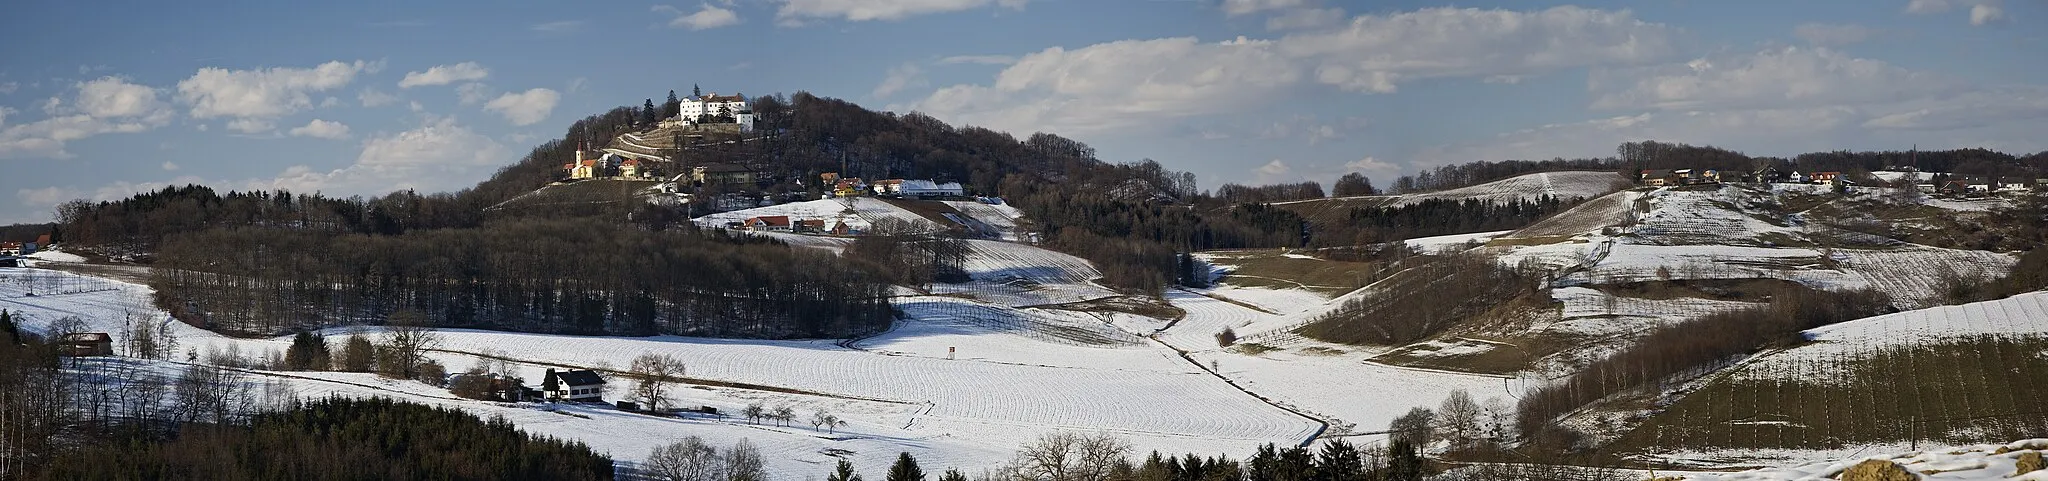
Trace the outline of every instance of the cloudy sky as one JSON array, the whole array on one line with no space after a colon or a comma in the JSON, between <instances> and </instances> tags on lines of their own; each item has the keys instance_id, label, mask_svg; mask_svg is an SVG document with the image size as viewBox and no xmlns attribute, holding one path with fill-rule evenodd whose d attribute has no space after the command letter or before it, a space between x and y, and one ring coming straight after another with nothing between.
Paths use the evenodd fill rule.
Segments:
<instances>
[{"instance_id":1,"label":"cloudy sky","mask_svg":"<svg viewBox=\"0 0 2048 481\"><path fill-rule=\"evenodd\" d=\"M231 189L287 189L353 196L410 187L437 192L472 185L583 116L701 85L705 92L755 94L804 90L896 112L921 111L956 124L977 124L1023 136L1041 130L1083 140L1115 163L1151 158L1197 174L1206 188L1225 182L1323 181L1358 170L1381 182L1416 169L1468 161L1610 155L1621 141L1648 139L1717 145L1754 154L1782 155L1815 150L1986 147L2019 154L2048 147L2048 0L1891 0L1591 2L1477 1L1450 6L1408 1L1266 0L693 0L685 2L376 2L115 2L31 0L9 5L0 21L0 144L0 223L48 220L53 205L72 198L112 199L171 183L203 183Z\"/></svg>"}]
</instances>

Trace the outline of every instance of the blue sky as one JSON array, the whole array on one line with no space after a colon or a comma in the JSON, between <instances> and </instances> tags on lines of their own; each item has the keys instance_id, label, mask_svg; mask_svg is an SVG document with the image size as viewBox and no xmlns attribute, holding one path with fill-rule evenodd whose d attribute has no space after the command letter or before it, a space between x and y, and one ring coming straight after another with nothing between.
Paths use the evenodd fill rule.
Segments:
<instances>
[{"instance_id":1,"label":"blue sky","mask_svg":"<svg viewBox=\"0 0 2048 481\"><path fill-rule=\"evenodd\" d=\"M369 196L405 187L442 192L472 185L584 116L699 85L708 93L812 92L896 112L921 111L955 124L984 125L1022 137L1041 130L1088 142L1112 163L1150 158L1197 175L1206 189L1227 182L1332 181L1344 172L1362 171L1380 183L1421 168L1472 161L1610 155L1619 142L1647 139L1715 145L1764 156L1820 150L1986 147L2018 154L2048 148L2048 34L2038 27L2048 10L2044 0L1661 1L1570 3L1287 0L719 0L661 3L589 2L30 2L10 4L0 24L0 140L0 223L47 221L55 204L72 198L113 199L172 183Z\"/></svg>"}]
</instances>

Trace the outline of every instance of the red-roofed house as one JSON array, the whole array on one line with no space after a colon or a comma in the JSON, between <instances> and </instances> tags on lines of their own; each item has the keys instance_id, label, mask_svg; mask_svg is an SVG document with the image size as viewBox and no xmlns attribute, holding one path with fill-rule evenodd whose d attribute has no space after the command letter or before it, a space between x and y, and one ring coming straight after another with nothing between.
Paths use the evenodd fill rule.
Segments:
<instances>
[{"instance_id":1,"label":"red-roofed house","mask_svg":"<svg viewBox=\"0 0 2048 481\"><path fill-rule=\"evenodd\" d=\"M742 224L743 228L749 231L788 232L792 227L790 218L787 216L761 216L745 219Z\"/></svg>"}]
</instances>

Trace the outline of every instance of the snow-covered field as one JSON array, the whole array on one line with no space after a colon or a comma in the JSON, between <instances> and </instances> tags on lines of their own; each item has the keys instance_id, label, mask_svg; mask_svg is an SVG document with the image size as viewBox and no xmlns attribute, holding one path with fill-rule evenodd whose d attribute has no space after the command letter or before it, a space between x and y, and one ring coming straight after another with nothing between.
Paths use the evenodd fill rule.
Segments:
<instances>
[{"instance_id":1,"label":"snow-covered field","mask_svg":"<svg viewBox=\"0 0 2048 481\"><path fill-rule=\"evenodd\" d=\"M1987 444L1938 448L1887 455L1849 455L1839 459L1788 466L1733 472L1658 472L1659 479L1674 478L1687 481L1780 481L1836 479L1845 470L1868 459L1892 461L1914 473L1918 479L1966 481L2048 481L2048 470L2040 470L2015 476L2017 461L2026 453L2039 453L2048 449L2048 439L2032 439L2003 444Z\"/></svg>"},{"instance_id":2,"label":"snow-covered field","mask_svg":"<svg viewBox=\"0 0 2048 481\"><path fill-rule=\"evenodd\" d=\"M699 226L711 228L724 227L730 223L741 222L748 218L763 216L789 216L792 220L817 219L825 220L826 227L830 228L840 222L844 222L851 228L864 230L870 228L872 223L870 219L860 213L855 204L864 198L845 198L841 199L826 199L798 202L712 214L692 219Z\"/></svg>"},{"instance_id":3,"label":"snow-covered field","mask_svg":"<svg viewBox=\"0 0 2048 481\"><path fill-rule=\"evenodd\" d=\"M1014 207L1007 204L991 204L975 201L942 201L967 217L964 221L977 230L1001 240L1013 242L1022 241L1016 228L1018 222L1023 218L1024 214Z\"/></svg>"},{"instance_id":4,"label":"snow-covered field","mask_svg":"<svg viewBox=\"0 0 2048 481\"><path fill-rule=\"evenodd\" d=\"M1492 232L1485 232L1426 237L1405 240L1407 246L1421 252L1433 254L1462 250L1470 244L1482 244L1489 240L1509 234L1514 231L1494 231Z\"/></svg>"},{"instance_id":5,"label":"snow-covered field","mask_svg":"<svg viewBox=\"0 0 2048 481\"><path fill-rule=\"evenodd\" d=\"M1102 275L1087 261L1074 256L1029 245L983 240L969 240L969 257L963 265L973 281L956 284L939 284L932 287L933 293L967 295L988 302L1010 306L1025 306L1069 303L1114 296L1115 292L1090 281Z\"/></svg>"},{"instance_id":6,"label":"snow-covered field","mask_svg":"<svg viewBox=\"0 0 2048 481\"><path fill-rule=\"evenodd\" d=\"M821 474L833 461L825 450L843 450L861 466L882 467L899 451L910 451L931 466L990 467L1003 462L1016 447L1044 433L1066 429L1115 433L1146 451L1224 453L1239 456L1262 443L1297 444L1315 434L1320 424L1264 403L1197 367L1163 346L1112 326L1093 314L1057 310L1018 309L945 297L918 297L900 303L907 317L892 331L845 346L829 341L776 341L657 337L585 337L465 330L439 330L443 352L431 356L458 371L477 362L477 353L501 356L532 383L548 365L621 369L642 353L669 354L685 361L690 378L765 386L802 393L703 387L677 389L673 397L680 406L708 405L730 413L754 401L795 407L800 414L826 409L851 422L837 433L819 433L808 427L757 426L735 418L656 418L585 406L566 409L587 418L539 411L530 406L502 405L453 399L443 391L415 383L380 380L362 373L293 373L285 380L303 395L378 395L459 407L483 414L503 414L529 431L584 441L627 462L642 458L653 446L693 434L725 445L745 436L761 446L777 479ZM115 333L118 346L122 321L131 317L161 319L165 314L151 307L147 287L39 269L0 269L0 307L20 314L30 329L42 329L60 317L79 316L93 329ZM283 350L289 339L231 339L176 323L179 346L203 353L232 346L249 357ZM19 278L95 288L86 293L28 295ZM621 398L626 382L614 382L612 399Z\"/></svg>"}]
</instances>

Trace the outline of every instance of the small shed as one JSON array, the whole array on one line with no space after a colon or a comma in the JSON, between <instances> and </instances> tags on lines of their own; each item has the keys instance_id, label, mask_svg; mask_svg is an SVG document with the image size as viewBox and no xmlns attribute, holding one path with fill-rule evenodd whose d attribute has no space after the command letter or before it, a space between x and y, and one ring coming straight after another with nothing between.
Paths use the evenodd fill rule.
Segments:
<instances>
[{"instance_id":1,"label":"small shed","mask_svg":"<svg viewBox=\"0 0 2048 481\"><path fill-rule=\"evenodd\" d=\"M63 335L58 342L59 354L65 356L109 356L113 354L113 348L111 336L106 333L72 333Z\"/></svg>"}]
</instances>

